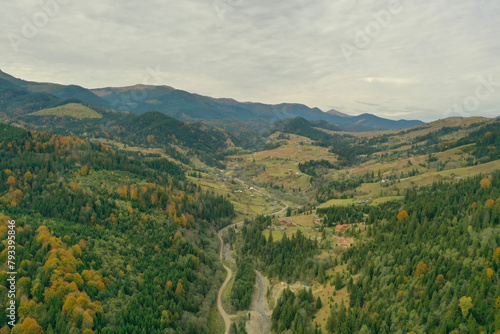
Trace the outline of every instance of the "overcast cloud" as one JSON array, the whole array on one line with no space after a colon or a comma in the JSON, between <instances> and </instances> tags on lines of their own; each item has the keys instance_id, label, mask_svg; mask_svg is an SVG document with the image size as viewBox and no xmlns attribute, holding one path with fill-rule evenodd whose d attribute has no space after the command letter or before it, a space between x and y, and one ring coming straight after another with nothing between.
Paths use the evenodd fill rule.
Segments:
<instances>
[{"instance_id":1,"label":"overcast cloud","mask_svg":"<svg viewBox=\"0 0 500 334\"><path fill-rule=\"evenodd\" d=\"M137 83L162 84L213 97L230 97L238 100L269 103L296 102L318 107L325 111L332 108L353 115L367 112L393 119L419 119L428 121L453 115L491 117L500 115L500 0L408 0L392 1L370 0L289 0L285 1L243 0L138 1L16 0L2 3L0 70L28 80L78 84L89 88L132 85ZM147 73L160 70L153 80Z\"/></svg>"}]
</instances>

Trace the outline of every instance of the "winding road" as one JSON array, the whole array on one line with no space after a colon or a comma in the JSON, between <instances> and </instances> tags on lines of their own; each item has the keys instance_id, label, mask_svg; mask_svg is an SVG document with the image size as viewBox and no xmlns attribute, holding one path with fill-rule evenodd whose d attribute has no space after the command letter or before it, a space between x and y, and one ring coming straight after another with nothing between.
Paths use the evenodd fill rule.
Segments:
<instances>
[{"instance_id":1,"label":"winding road","mask_svg":"<svg viewBox=\"0 0 500 334\"><path fill-rule=\"evenodd\" d=\"M252 305L250 312L252 316L251 319L253 324L249 328L255 328L255 330L249 330L249 334L256 333L270 333L270 312L265 295L267 288L269 285L267 278L257 271L256 281L258 290L258 296L256 301ZM223 267L228 273L225 280L218 291L217 304L218 309L225 323L225 334L229 334L232 317L224 310L222 303L222 295L232 277L233 273L232 269L227 266L223 263ZM220 253L220 259L222 263L226 257L224 250L224 242L222 236L223 231L235 226L241 226L245 222L241 221L227 226L218 231L218 236L221 242ZM289 206L284 202L285 206L280 211L268 214L278 216L284 215ZM231 256L227 259L234 263L235 261ZM240 182L243 184L242 180L237 180Z\"/></svg>"}]
</instances>

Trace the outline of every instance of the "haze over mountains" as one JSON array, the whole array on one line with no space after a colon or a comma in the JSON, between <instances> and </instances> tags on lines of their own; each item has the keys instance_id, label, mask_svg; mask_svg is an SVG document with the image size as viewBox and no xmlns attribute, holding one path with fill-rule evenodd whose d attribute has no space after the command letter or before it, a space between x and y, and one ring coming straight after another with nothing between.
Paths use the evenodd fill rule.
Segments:
<instances>
[{"instance_id":1,"label":"haze over mountains","mask_svg":"<svg viewBox=\"0 0 500 334\"><path fill-rule=\"evenodd\" d=\"M424 123L417 120L392 120L383 118L370 114L363 114L356 116L351 116L335 110L324 112L317 108L311 108L303 104L285 103L276 105L248 102L241 102L226 98L214 98L191 93L166 86L137 85L126 87L111 87L96 89L88 89L75 85L63 85L52 83L31 82L16 78L0 70L0 110L8 115L26 115L41 110L71 103L80 102L90 108L102 113L99 109L130 112L136 114L140 114L150 111L158 111L183 121L204 121L223 127L225 123L251 121L256 126L268 125L285 118L301 117L307 120L314 121L321 120L337 124L342 130L363 131L409 128Z\"/></svg>"}]
</instances>

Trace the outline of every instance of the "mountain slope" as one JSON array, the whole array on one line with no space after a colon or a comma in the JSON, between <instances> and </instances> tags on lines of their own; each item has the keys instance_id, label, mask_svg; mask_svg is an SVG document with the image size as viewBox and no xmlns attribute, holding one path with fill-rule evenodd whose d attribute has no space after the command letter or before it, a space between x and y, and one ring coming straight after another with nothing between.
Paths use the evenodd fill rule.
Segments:
<instances>
[{"instance_id":1,"label":"mountain slope","mask_svg":"<svg viewBox=\"0 0 500 334\"><path fill-rule=\"evenodd\" d=\"M75 85L64 85L48 83L31 82L19 79L0 71L0 79L14 85L25 93L32 94L39 93L46 101L51 96L61 99L79 99L93 105L103 108L121 111L128 111L138 114L150 111L159 111L181 120L188 121L197 120L211 122L218 126L224 126L228 123L253 121L246 126L253 126L253 131L281 119L299 117L314 121L321 120L344 125L345 130L356 131L383 130L388 129L401 129L423 124L421 121L407 120L394 121L367 114L356 116L350 116L334 110L324 112L317 108L311 108L302 104L286 103L271 105L262 103L240 102L225 98L214 98L191 93L166 86L158 86L138 85L126 87L111 87L96 89L88 89ZM35 111L32 107L29 112ZM22 106L22 102L17 105Z\"/></svg>"},{"instance_id":2,"label":"mountain slope","mask_svg":"<svg viewBox=\"0 0 500 334\"><path fill-rule=\"evenodd\" d=\"M100 107L107 108L111 107L109 103L96 95L91 91L80 86L74 85L63 85L51 83L47 83L31 82L16 78L0 70L0 78L13 84L31 93L43 93L50 94L61 99L77 98Z\"/></svg>"},{"instance_id":3,"label":"mountain slope","mask_svg":"<svg viewBox=\"0 0 500 334\"><path fill-rule=\"evenodd\" d=\"M232 143L227 133L222 130L200 123L186 123L173 118L158 112L148 112L140 115L130 115L126 118L115 123L111 123L106 127L110 129L111 134L116 134L121 138L142 145L160 145L168 143L176 143L186 147L209 153L215 153L219 150L224 149L232 145Z\"/></svg>"},{"instance_id":4,"label":"mountain slope","mask_svg":"<svg viewBox=\"0 0 500 334\"><path fill-rule=\"evenodd\" d=\"M218 256L217 229L229 224L235 214L233 206L226 198L206 192L186 179L183 169L166 159L153 159L136 154L116 152L106 146L75 138L34 131L27 131L0 123L0 155L0 237L6 241L9 234L8 221L15 220L16 262L17 275L16 303L21 311L16 319L17 324L11 332L7 325L7 311L0 311L3 333L208 333L210 312L223 278ZM7 292L7 272L2 269L0 289ZM0 253L7 254L8 244L4 241L0 246ZM7 293L0 293L0 303L8 303Z\"/></svg>"},{"instance_id":5,"label":"mountain slope","mask_svg":"<svg viewBox=\"0 0 500 334\"><path fill-rule=\"evenodd\" d=\"M397 121L386 119L369 114L364 114L357 116L350 116L334 110L324 112L317 108L311 108L302 104L285 103L274 105L270 105L261 103L239 102L232 99L218 99L194 94L167 86L153 86L137 85L128 87L118 88L111 87L91 90L96 94L118 109L130 111L134 113L140 113L153 110L162 112L177 118L185 120L205 120L209 121L232 120L259 120L265 123L270 123L286 118L302 117L307 120L321 120L346 125L346 130L360 131L394 129L401 129L423 124L421 121L407 120L401 120Z\"/></svg>"}]
</instances>

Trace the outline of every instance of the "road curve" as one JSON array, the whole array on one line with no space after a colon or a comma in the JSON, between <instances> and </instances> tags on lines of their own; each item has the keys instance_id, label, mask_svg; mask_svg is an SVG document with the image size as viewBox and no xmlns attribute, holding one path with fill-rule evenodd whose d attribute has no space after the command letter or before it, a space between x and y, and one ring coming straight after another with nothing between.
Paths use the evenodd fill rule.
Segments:
<instances>
[{"instance_id":1,"label":"road curve","mask_svg":"<svg viewBox=\"0 0 500 334\"><path fill-rule=\"evenodd\" d=\"M230 268L223 264L223 266L227 272L228 273L226 278L218 292L217 305L219 312L221 315L224 321L225 325L225 334L229 334L231 320L229 316L222 306L222 295L224 291L232 277L233 272ZM223 250L223 241L220 232L218 233L221 243L221 249L220 256L222 262L223 253L222 248Z\"/></svg>"},{"instance_id":2,"label":"road curve","mask_svg":"<svg viewBox=\"0 0 500 334\"><path fill-rule=\"evenodd\" d=\"M229 334L230 327L231 323L231 319L228 313L224 309L222 303L222 297L223 293L232 277L233 273L232 269L227 266L223 263L223 267L228 272L227 276L225 280L218 291L217 304L218 309L224 321L225 325L225 334ZM223 253L224 243L222 237L223 230L227 229L234 226L240 225L244 223L242 220L241 222L235 223L227 226L218 231L218 235L221 244L220 251L220 259L222 263L224 259L224 251Z\"/></svg>"},{"instance_id":3,"label":"road curve","mask_svg":"<svg viewBox=\"0 0 500 334\"><path fill-rule=\"evenodd\" d=\"M223 267L228 272L227 276L225 280L218 291L217 304L218 309L224 321L225 325L225 334L229 334L230 327L231 323L231 318L228 313L224 309L222 303L222 297L223 293L232 277L233 273L232 269L227 266L223 263ZM222 231L235 226L242 225L245 221L241 221L236 223L229 225L219 230L218 235L221 244L220 251L220 259L222 263L224 259L224 243L222 237ZM267 215L273 215L277 216L284 215L288 207L289 206L285 203L285 207L279 211ZM259 300L261 304L263 299L261 295L260 296ZM263 312L264 310L261 305L259 312L260 314L262 309ZM262 284L260 278L258 281L261 286ZM265 315L265 312L261 313ZM260 288L263 290L265 288Z\"/></svg>"}]
</instances>

